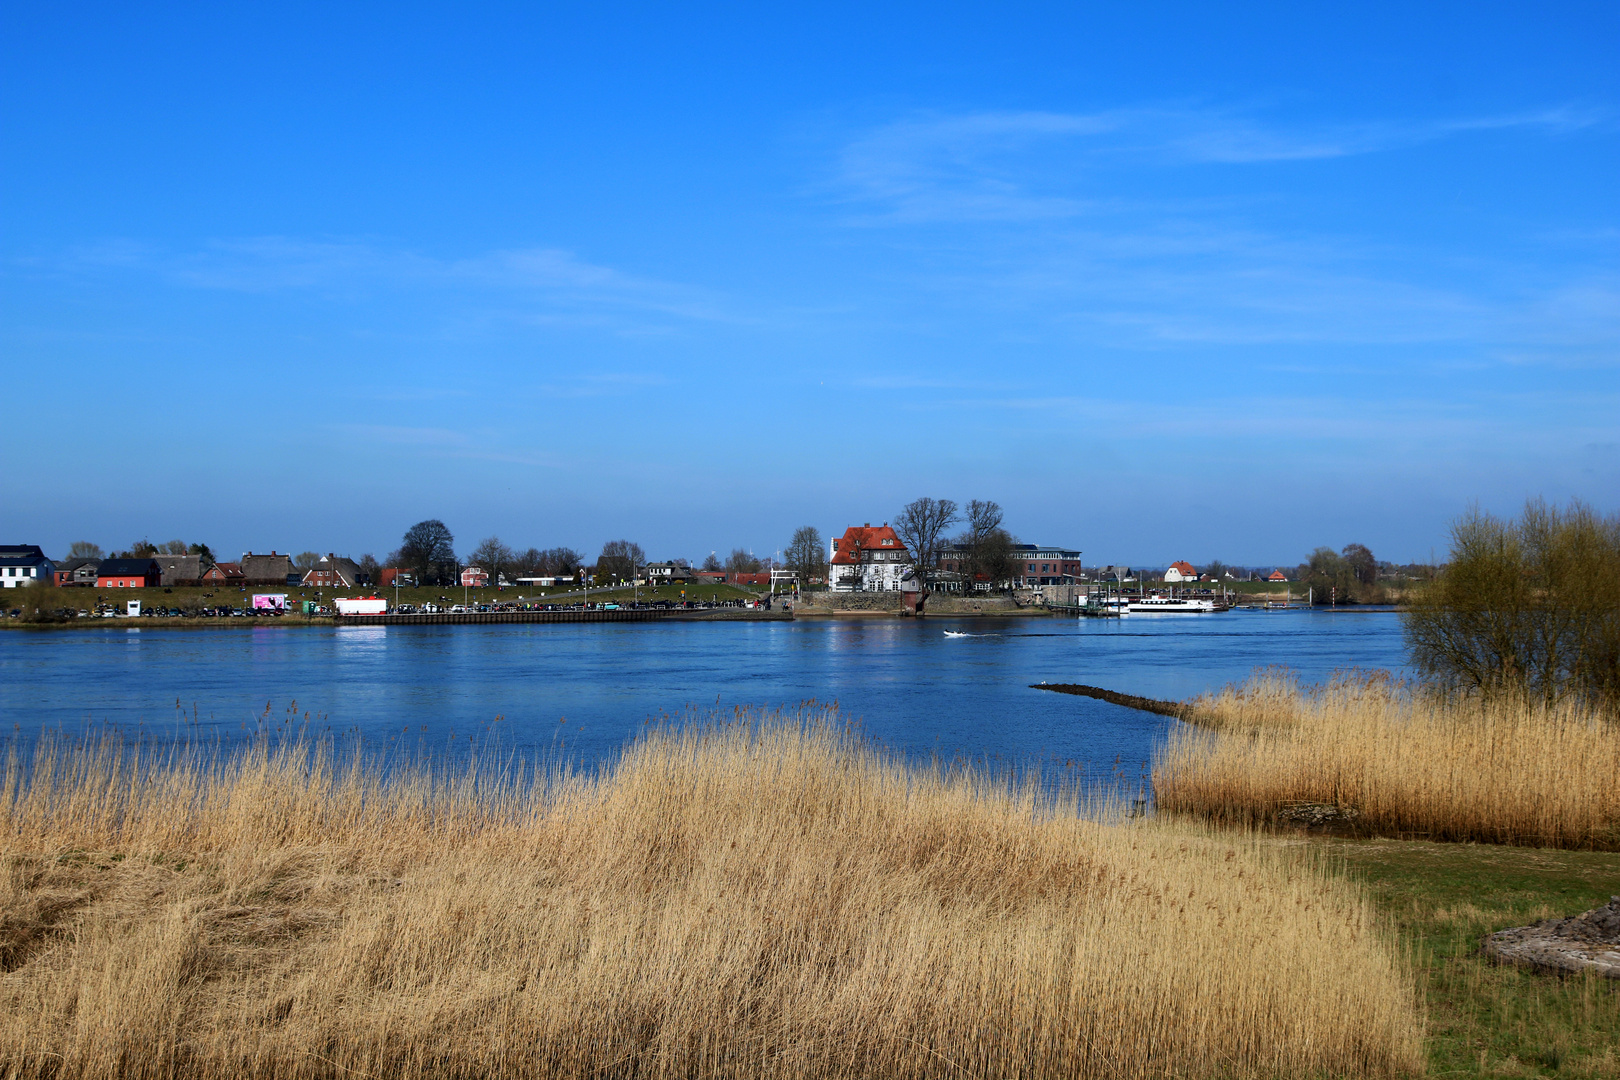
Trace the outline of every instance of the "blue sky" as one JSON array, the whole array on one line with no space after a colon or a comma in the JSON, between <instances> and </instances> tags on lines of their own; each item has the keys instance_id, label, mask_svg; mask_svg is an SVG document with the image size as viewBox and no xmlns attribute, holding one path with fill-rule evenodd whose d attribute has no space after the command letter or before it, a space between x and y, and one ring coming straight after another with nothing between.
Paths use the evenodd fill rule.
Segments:
<instances>
[{"instance_id":1,"label":"blue sky","mask_svg":"<svg viewBox=\"0 0 1620 1080\"><path fill-rule=\"evenodd\" d=\"M0 410L0 534L59 553L71 540L201 539L217 549L387 551L414 520L442 517L466 549L491 533L522 547L637 539L656 557L784 547L794 528L883 521L917 495L996 499L1020 537L1083 547L1087 561L1297 563L1313 546L1361 542L1398 561L1445 552L1447 523L1472 504L1511 514L1530 496L1620 506L1620 18L1614 4L1254 7L1238 17L1210 7L930 6L758 7L248 7L6 6L0 41L0 345L14 390Z\"/></svg>"}]
</instances>

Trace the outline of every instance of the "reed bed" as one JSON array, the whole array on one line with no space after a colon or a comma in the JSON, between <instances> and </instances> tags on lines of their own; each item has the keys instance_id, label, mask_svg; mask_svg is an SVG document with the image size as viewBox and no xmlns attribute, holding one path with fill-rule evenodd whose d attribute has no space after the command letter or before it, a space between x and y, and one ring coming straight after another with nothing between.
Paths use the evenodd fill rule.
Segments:
<instances>
[{"instance_id":1,"label":"reed bed","mask_svg":"<svg viewBox=\"0 0 1620 1080\"><path fill-rule=\"evenodd\" d=\"M13 760L0 806L0 1070L14 1077L480 1077L522 1075L573 1077L1178 1077L1385 1076L1422 1072L1421 1026L1412 969L1362 893L1319 864L1245 834L1095 818L1047 789L965 769L913 769L867 744L824 711L655 727L596 774L375 761L298 739L229 753L136 753L115 742L46 744L26 767Z\"/></svg>"},{"instance_id":2,"label":"reed bed","mask_svg":"<svg viewBox=\"0 0 1620 1080\"><path fill-rule=\"evenodd\" d=\"M1432 694L1381 676L1345 676L1307 693L1283 673L1266 672L1244 684L1190 703L1195 725L1178 725L1155 764L1154 784L1158 808L1226 821L1265 822L1297 804L1322 804L1351 810L1358 827L1435 839L1620 851L1620 722L1572 703L1553 705Z\"/></svg>"}]
</instances>

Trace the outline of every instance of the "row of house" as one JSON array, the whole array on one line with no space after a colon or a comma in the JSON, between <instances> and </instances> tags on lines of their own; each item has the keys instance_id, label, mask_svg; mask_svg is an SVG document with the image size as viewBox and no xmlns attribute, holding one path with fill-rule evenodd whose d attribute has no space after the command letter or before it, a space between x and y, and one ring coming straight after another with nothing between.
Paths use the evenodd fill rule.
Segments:
<instances>
[{"instance_id":1,"label":"row of house","mask_svg":"<svg viewBox=\"0 0 1620 1080\"><path fill-rule=\"evenodd\" d=\"M206 556L160 554L144 558L66 559L59 562L49 559L37 545L0 545L0 584L7 588L37 583L104 588L137 588L214 585L223 586L310 586L348 589L371 584L353 560L333 554L322 555L313 568L296 569L290 556L273 551L268 554L245 553L239 561L217 562Z\"/></svg>"}]
</instances>

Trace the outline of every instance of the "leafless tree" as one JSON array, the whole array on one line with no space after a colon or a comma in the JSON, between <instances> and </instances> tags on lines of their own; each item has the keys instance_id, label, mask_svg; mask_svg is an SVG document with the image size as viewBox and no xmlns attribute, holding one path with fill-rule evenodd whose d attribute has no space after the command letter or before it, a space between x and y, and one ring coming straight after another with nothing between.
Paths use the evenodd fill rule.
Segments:
<instances>
[{"instance_id":1,"label":"leafless tree","mask_svg":"<svg viewBox=\"0 0 1620 1080\"><path fill-rule=\"evenodd\" d=\"M301 571L307 572L317 567L321 557L318 552L306 551L298 554L293 561L295 568Z\"/></svg>"},{"instance_id":2,"label":"leafless tree","mask_svg":"<svg viewBox=\"0 0 1620 1080\"><path fill-rule=\"evenodd\" d=\"M621 539L605 542L596 565L596 576L612 581L629 581L633 579L637 571L646 564L645 554L640 544L627 540Z\"/></svg>"},{"instance_id":3,"label":"leafless tree","mask_svg":"<svg viewBox=\"0 0 1620 1080\"><path fill-rule=\"evenodd\" d=\"M71 546L67 557L72 558L79 558L99 560L103 558L103 550L99 545L88 541L74 541Z\"/></svg>"},{"instance_id":4,"label":"leafless tree","mask_svg":"<svg viewBox=\"0 0 1620 1080\"><path fill-rule=\"evenodd\" d=\"M739 547L733 549L725 563L725 569L727 573L756 573L760 571L761 561L743 548Z\"/></svg>"},{"instance_id":5,"label":"leafless tree","mask_svg":"<svg viewBox=\"0 0 1620 1080\"><path fill-rule=\"evenodd\" d=\"M937 569L946 530L959 519L957 505L953 500L921 497L906 505L892 527L911 554L913 565L923 577Z\"/></svg>"},{"instance_id":6,"label":"leafless tree","mask_svg":"<svg viewBox=\"0 0 1620 1080\"><path fill-rule=\"evenodd\" d=\"M789 568L797 573L801 586L808 586L812 578L818 577L825 578L826 560L825 549L821 535L813 525L806 525L796 530L786 552L786 559Z\"/></svg>"},{"instance_id":7,"label":"leafless tree","mask_svg":"<svg viewBox=\"0 0 1620 1080\"><path fill-rule=\"evenodd\" d=\"M704 558L701 568L702 570L712 572L724 570L724 566L717 556L716 552L712 551Z\"/></svg>"},{"instance_id":8,"label":"leafless tree","mask_svg":"<svg viewBox=\"0 0 1620 1080\"><path fill-rule=\"evenodd\" d=\"M468 564L479 567L487 573L491 583L499 583L501 575L515 570L516 556L512 549L494 535L483 540L467 557Z\"/></svg>"}]
</instances>

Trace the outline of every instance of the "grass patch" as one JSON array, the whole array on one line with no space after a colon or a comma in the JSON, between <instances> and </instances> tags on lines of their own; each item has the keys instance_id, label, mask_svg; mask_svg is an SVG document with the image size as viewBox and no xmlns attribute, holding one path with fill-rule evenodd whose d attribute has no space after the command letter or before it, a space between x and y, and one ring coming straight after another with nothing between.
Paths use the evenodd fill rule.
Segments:
<instances>
[{"instance_id":1,"label":"grass patch","mask_svg":"<svg viewBox=\"0 0 1620 1080\"><path fill-rule=\"evenodd\" d=\"M1344 678L1307 693L1283 676L1267 675L1188 704L1195 725L1177 725L1154 767L1154 785L1160 809L1231 821L1267 822L1293 804L1323 805L1350 810L1358 827L1376 834L1602 850L1620 850L1620 721L1572 705L1547 706L1432 696L1383 678Z\"/></svg>"},{"instance_id":2,"label":"grass patch","mask_svg":"<svg viewBox=\"0 0 1620 1080\"><path fill-rule=\"evenodd\" d=\"M879 752L821 711L653 728L610 768L592 776L363 758L302 742L264 743L229 754L47 741L28 771L12 762L0 797L0 1060L7 1076L164 1076L1109 1077L1380 1077L1421 1070L1421 1013L1410 967L1366 893L1306 848L1146 819L1113 824L1079 815L1075 803L980 772L914 769Z\"/></svg>"},{"instance_id":3,"label":"grass patch","mask_svg":"<svg viewBox=\"0 0 1620 1080\"><path fill-rule=\"evenodd\" d=\"M1492 964L1480 953L1483 936L1496 930L1588 910L1620 892L1620 854L1481 845L1380 840L1323 842L1324 849L1343 861L1350 875L1364 885L1413 946L1428 1004L1429 1075L1440 1077L1620 1077L1620 981L1587 976L1563 977Z\"/></svg>"}]
</instances>

